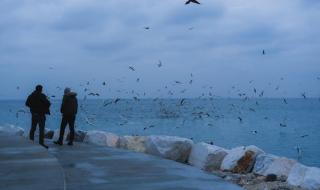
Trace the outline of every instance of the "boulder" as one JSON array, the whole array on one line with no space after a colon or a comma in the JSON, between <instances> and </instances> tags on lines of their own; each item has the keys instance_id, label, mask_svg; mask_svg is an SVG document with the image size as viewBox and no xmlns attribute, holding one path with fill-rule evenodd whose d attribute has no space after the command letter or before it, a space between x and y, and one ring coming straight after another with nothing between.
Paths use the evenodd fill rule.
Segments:
<instances>
[{"instance_id":1,"label":"boulder","mask_svg":"<svg viewBox=\"0 0 320 190\"><path fill-rule=\"evenodd\" d=\"M82 130L75 130L75 134L74 139L75 142L83 142L87 132ZM68 127L66 127L64 135L64 141L69 141L70 136L70 132ZM60 129L56 129L54 132L53 140L54 138L54 140L58 140L59 138L60 133Z\"/></svg>"},{"instance_id":2,"label":"boulder","mask_svg":"<svg viewBox=\"0 0 320 190\"><path fill-rule=\"evenodd\" d=\"M128 150L132 150L137 152L141 152L145 153L146 151L146 142L147 138L144 136L122 136L124 137L120 137L119 142L119 148L127 149Z\"/></svg>"},{"instance_id":3,"label":"boulder","mask_svg":"<svg viewBox=\"0 0 320 190\"><path fill-rule=\"evenodd\" d=\"M102 131L88 131L86 135L85 134L84 142L86 143L98 145L110 147L118 147L119 136L115 134Z\"/></svg>"},{"instance_id":4,"label":"boulder","mask_svg":"<svg viewBox=\"0 0 320 190\"><path fill-rule=\"evenodd\" d=\"M12 125L8 125L4 126L0 126L0 135L2 134L7 135L22 136L24 133L24 129L23 129L20 127L19 127Z\"/></svg>"},{"instance_id":5,"label":"boulder","mask_svg":"<svg viewBox=\"0 0 320 190\"><path fill-rule=\"evenodd\" d=\"M182 162L186 162L190 154L193 141L189 139L185 138L178 137L172 136L149 136L147 137L146 148L146 153L147 153L164 158L176 161Z\"/></svg>"},{"instance_id":6,"label":"boulder","mask_svg":"<svg viewBox=\"0 0 320 190\"><path fill-rule=\"evenodd\" d=\"M197 167L204 170L208 171L219 170L221 166L221 164L224 158L227 154L228 150L225 149L217 146L201 142L201 143L194 144L192 147L191 153L188 160L189 164Z\"/></svg>"},{"instance_id":7,"label":"boulder","mask_svg":"<svg viewBox=\"0 0 320 190\"><path fill-rule=\"evenodd\" d=\"M45 138L48 139L53 139L54 133L54 131L52 130L46 130L45 133Z\"/></svg>"},{"instance_id":8,"label":"boulder","mask_svg":"<svg viewBox=\"0 0 320 190\"><path fill-rule=\"evenodd\" d=\"M60 133L60 129L56 129L54 132L53 138L52 139L56 141L59 139ZM65 130L63 141L66 141L67 139L67 134L69 133L69 129L68 126Z\"/></svg>"},{"instance_id":9,"label":"boulder","mask_svg":"<svg viewBox=\"0 0 320 190\"><path fill-rule=\"evenodd\" d=\"M303 165L299 163L296 163L292 168L290 172L287 180L288 184L295 186L299 186L306 189L311 190L319 190L320 188L320 168L312 167L308 167Z\"/></svg>"},{"instance_id":10,"label":"boulder","mask_svg":"<svg viewBox=\"0 0 320 190\"><path fill-rule=\"evenodd\" d=\"M85 137L87 133L86 131L80 130L75 130L75 134L74 139L75 142L83 142ZM70 133L68 133L66 138L67 140L68 142L70 138Z\"/></svg>"},{"instance_id":11,"label":"boulder","mask_svg":"<svg viewBox=\"0 0 320 190\"><path fill-rule=\"evenodd\" d=\"M282 178L280 177L287 179L288 176L290 171L294 164L298 163L294 160L269 154L261 154L256 157L256 161L254 167L253 172L260 175L267 176L271 174L273 174L277 176L277 178Z\"/></svg>"},{"instance_id":12,"label":"boulder","mask_svg":"<svg viewBox=\"0 0 320 190\"><path fill-rule=\"evenodd\" d=\"M264 152L256 146L251 145L246 147L243 146L234 148L228 151L228 153L223 160L220 169L224 171L230 171L234 173L247 173L251 172L254 165L255 164L256 156Z\"/></svg>"}]
</instances>

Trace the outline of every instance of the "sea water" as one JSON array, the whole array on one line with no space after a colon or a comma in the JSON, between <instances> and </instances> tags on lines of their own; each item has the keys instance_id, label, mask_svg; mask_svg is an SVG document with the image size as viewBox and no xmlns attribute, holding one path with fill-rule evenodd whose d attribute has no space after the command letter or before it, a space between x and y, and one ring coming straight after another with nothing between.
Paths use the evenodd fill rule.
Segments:
<instances>
[{"instance_id":1,"label":"sea water","mask_svg":"<svg viewBox=\"0 0 320 190\"><path fill-rule=\"evenodd\" d=\"M287 99L286 102L282 99L251 99L247 100L239 99L186 99L182 101L181 99L142 99L138 100L126 99L122 99L116 103L112 99L102 100L93 100L79 101L79 109L76 122L76 128L86 130L103 130L116 133L120 135L171 135L184 137L193 139L196 142L202 141L207 142L212 142L216 145L228 148L244 145L256 145L266 152L295 159L307 165L320 167L320 100L309 98L307 99ZM0 103L0 126L13 125L18 126L28 130L31 124L29 111L24 105L24 101L20 100L2 100ZM55 129L59 127L61 118L60 109L61 100L52 100L51 115L47 116L46 128Z\"/></svg>"}]
</instances>

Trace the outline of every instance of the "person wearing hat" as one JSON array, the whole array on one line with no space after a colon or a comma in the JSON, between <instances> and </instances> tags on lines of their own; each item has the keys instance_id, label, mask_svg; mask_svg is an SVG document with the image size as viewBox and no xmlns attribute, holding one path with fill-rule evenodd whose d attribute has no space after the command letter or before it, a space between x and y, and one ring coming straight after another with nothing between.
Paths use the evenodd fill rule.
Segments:
<instances>
[{"instance_id":1,"label":"person wearing hat","mask_svg":"<svg viewBox=\"0 0 320 190\"><path fill-rule=\"evenodd\" d=\"M74 137L75 133L74 128L75 121L78 107L78 102L76 97L78 93L72 92L70 88L65 88L64 93L64 94L61 106L60 111L62 114L62 119L60 129L59 139L56 141L54 141L54 143L59 145L63 145L63 139L66 126L69 125L70 133L68 145L73 145Z\"/></svg>"},{"instance_id":2,"label":"person wearing hat","mask_svg":"<svg viewBox=\"0 0 320 190\"><path fill-rule=\"evenodd\" d=\"M30 111L32 115L32 120L29 135L30 140L34 141L34 134L36 130L37 125L39 125L39 144L46 148L48 148L48 146L44 144L45 123L46 119L46 114L50 115L50 111L49 109L51 104L46 95L42 93L42 91L43 87L41 85L37 85L34 92L28 96L27 101L26 99L25 105L30 108Z\"/></svg>"}]
</instances>

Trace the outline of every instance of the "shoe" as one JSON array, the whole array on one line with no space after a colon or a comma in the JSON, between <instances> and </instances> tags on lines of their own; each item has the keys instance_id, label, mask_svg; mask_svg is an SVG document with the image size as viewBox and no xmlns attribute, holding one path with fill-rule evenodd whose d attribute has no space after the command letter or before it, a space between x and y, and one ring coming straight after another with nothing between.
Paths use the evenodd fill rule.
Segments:
<instances>
[{"instance_id":1,"label":"shoe","mask_svg":"<svg viewBox=\"0 0 320 190\"><path fill-rule=\"evenodd\" d=\"M50 148L48 146L44 144L39 144L42 146L47 149Z\"/></svg>"},{"instance_id":2,"label":"shoe","mask_svg":"<svg viewBox=\"0 0 320 190\"><path fill-rule=\"evenodd\" d=\"M55 144L62 146L64 144L62 142L58 140L59 141L54 141L54 145Z\"/></svg>"},{"instance_id":3,"label":"shoe","mask_svg":"<svg viewBox=\"0 0 320 190\"><path fill-rule=\"evenodd\" d=\"M73 142L68 142L68 145L71 146L73 145Z\"/></svg>"}]
</instances>

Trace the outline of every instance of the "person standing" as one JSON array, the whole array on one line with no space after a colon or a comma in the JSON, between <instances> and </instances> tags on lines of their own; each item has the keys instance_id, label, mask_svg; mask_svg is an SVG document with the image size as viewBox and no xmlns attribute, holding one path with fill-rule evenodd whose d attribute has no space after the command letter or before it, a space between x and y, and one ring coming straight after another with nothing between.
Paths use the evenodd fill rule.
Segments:
<instances>
[{"instance_id":1,"label":"person standing","mask_svg":"<svg viewBox=\"0 0 320 190\"><path fill-rule=\"evenodd\" d=\"M38 124L39 126L39 144L48 149L48 146L44 144L45 123L46 119L46 114L50 115L50 111L49 109L51 104L46 95L42 93L42 91L43 87L41 85L37 85L35 91L30 94L27 99L25 103L26 106L30 108L30 111L32 115L32 120L29 135L30 140L34 141L34 134Z\"/></svg>"},{"instance_id":2,"label":"person standing","mask_svg":"<svg viewBox=\"0 0 320 190\"><path fill-rule=\"evenodd\" d=\"M60 133L59 138L56 142L55 140L54 143L59 145L63 145L63 141L65 129L68 123L69 126L70 132L70 133L68 145L73 145L74 137L75 133L74 128L75 121L78 108L78 102L76 97L77 95L77 93L73 92L72 93L70 88L65 88L62 102L60 112L61 110L62 115L62 119L60 129Z\"/></svg>"}]
</instances>

